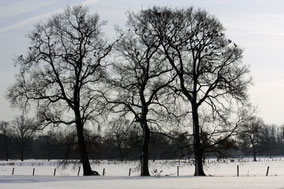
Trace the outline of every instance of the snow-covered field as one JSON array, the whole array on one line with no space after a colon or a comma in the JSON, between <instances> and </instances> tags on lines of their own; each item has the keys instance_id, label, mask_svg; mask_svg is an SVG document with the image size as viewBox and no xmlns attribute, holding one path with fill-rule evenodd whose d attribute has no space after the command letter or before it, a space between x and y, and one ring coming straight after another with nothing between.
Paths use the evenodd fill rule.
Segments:
<instances>
[{"instance_id":1,"label":"snow-covered field","mask_svg":"<svg viewBox=\"0 0 284 189\"><path fill-rule=\"evenodd\" d=\"M77 176L79 168L79 164L71 164L64 166L58 164L58 161L53 160L49 162L45 160L27 160L23 162L17 161L0 161L0 189L30 189L34 188L41 189L62 188L75 189L84 188L107 189L145 189L197 189L202 188L215 189L228 189L232 188L241 189L260 189L264 188L269 189L284 189L284 158L262 158L257 162L252 162L251 159L235 159L223 160L218 162L214 159L206 160L205 171L208 177L193 177L194 167L190 161L186 160L161 160L150 163L150 170L152 177L139 177L139 166L138 162L128 161L129 162L109 161L92 162L92 168L101 174L105 168L105 176L95 177L82 177L82 169L79 176ZM240 176L237 178L237 166L239 166ZM267 168L269 165L269 172L266 178ZM35 169L34 176L32 176L34 167ZM179 176L177 176L177 168L179 171ZM56 168L56 176L53 175ZM131 168L131 176L128 175ZM14 167L14 176L12 174Z\"/></svg>"}]
</instances>

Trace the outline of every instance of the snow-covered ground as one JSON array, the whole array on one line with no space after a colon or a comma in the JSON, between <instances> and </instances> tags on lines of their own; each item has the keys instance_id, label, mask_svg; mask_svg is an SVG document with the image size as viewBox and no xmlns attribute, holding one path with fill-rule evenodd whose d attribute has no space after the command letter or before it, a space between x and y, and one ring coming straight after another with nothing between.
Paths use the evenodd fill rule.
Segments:
<instances>
[{"instance_id":1,"label":"snow-covered ground","mask_svg":"<svg viewBox=\"0 0 284 189\"><path fill-rule=\"evenodd\" d=\"M93 162L92 168L102 174L103 169L105 169L105 176L97 177L82 177L82 169L78 177L79 164L72 164L65 166L59 166L57 161L53 160L48 162L44 160L27 160L23 162L17 161L0 161L0 189L30 189L34 188L41 189L63 188L74 189L84 188L107 189L175 189L197 189L202 188L215 189L228 189L232 188L241 189L260 189L264 188L269 189L284 189L284 158L262 158L257 162L252 162L251 159L235 159L223 160L218 162L214 159L206 160L205 171L208 177L193 177L194 167L190 161L186 160L163 160L150 162L150 170L151 174L156 176L148 177L139 177L139 166L138 162L128 161L129 162L109 161ZM239 166L240 173L240 177L237 177L237 166ZM267 177L265 176L267 171L269 165L269 173ZM179 176L177 176L177 165L179 168ZM35 168L35 176L32 176L33 172L33 168ZM131 176L129 177L129 169L131 169ZM14 167L14 175L11 174ZM56 176L53 175L56 168Z\"/></svg>"}]
</instances>

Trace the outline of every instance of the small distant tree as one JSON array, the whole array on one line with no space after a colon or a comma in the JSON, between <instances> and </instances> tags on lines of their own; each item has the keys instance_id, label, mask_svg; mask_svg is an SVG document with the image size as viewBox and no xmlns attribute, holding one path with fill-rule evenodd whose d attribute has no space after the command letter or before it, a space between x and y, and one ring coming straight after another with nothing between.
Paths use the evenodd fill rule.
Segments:
<instances>
[{"instance_id":1,"label":"small distant tree","mask_svg":"<svg viewBox=\"0 0 284 189\"><path fill-rule=\"evenodd\" d=\"M276 134L276 139L277 143L283 143L284 135L284 126L283 125L279 125L278 127L277 125Z\"/></svg>"},{"instance_id":2,"label":"small distant tree","mask_svg":"<svg viewBox=\"0 0 284 189\"><path fill-rule=\"evenodd\" d=\"M140 144L139 138L141 134L141 129L135 127L137 126L131 125L130 121L124 118L119 118L111 121L107 130L106 131L106 137L108 141L113 141L114 144L118 153L118 156L122 161L126 159L131 152Z\"/></svg>"},{"instance_id":3,"label":"small distant tree","mask_svg":"<svg viewBox=\"0 0 284 189\"><path fill-rule=\"evenodd\" d=\"M263 138L261 142L260 149L261 152L266 154L270 156L273 154L277 153L281 155L283 152L278 153L280 152L278 151L282 148L283 144L277 145L277 130L278 126L273 124L265 124L263 128Z\"/></svg>"},{"instance_id":4,"label":"small distant tree","mask_svg":"<svg viewBox=\"0 0 284 189\"><path fill-rule=\"evenodd\" d=\"M43 129L45 130L40 131L37 136L35 141L36 143L34 146L34 151L41 151L41 154L40 154L42 158L46 158L49 162L51 158L52 159L57 159L62 158L62 156L58 155L62 153L62 150L60 149L61 145L60 145L58 140L61 138L57 135L60 135L61 134L59 130L55 131L56 130L49 130ZM64 148L63 146L62 149Z\"/></svg>"},{"instance_id":5,"label":"small distant tree","mask_svg":"<svg viewBox=\"0 0 284 189\"><path fill-rule=\"evenodd\" d=\"M27 35L30 41L30 46L26 55L20 55L15 62L20 66L20 71L16 78L16 82L8 91L8 97L12 104L24 104L27 108L34 107L39 118L47 125L65 125L73 127L75 124L77 135L81 162L83 166L83 175L94 175L89 162L89 158L84 133L84 127L98 120L98 116L101 110L98 92L103 90L102 80L106 77L104 60L111 50L112 45L107 45L100 28L106 22L101 22L98 14L90 15L87 8L82 6L66 7L63 13L60 13L53 16L46 22L42 22L36 25L34 30Z\"/></svg>"},{"instance_id":6,"label":"small distant tree","mask_svg":"<svg viewBox=\"0 0 284 189\"><path fill-rule=\"evenodd\" d=\"M5 149L5 156L7 162L9 158L8 140L8 138L11 134L11 130L9 122L3 121L1 121L0 124L0 132L3 136L4 147Z\"/></svg>"},{"instance_id":7,"label":"small distant tree","mask_svg":"<svg viewBox=\"0 0 284 189\"><path fill-rule=\"evenodd\" d=\"M11 128L12 126L13 137L17 148L18 148L20 156L21 161L24 161L24 157L27 145L35 136L38 126L35 120L25 117L27 116L22 115L17 117L12 122Z\"/></svg>"},{"instance_id":8,"label":"small distant tree","mask_svg":"<svg viewBox=\"0 0 284 189\"><path fill-rule=\"evenodd\" d=\"M265 125L262 119L256 117L252 117L252 118L245 122L243 126L242 124L241 131L238 137L240 141L241 145L241 146L246 148L248 147L252 149L252 152L254 161L257 161L256 156L261 147L262 144L265 136L264 130Z\"/></svg>"}]
</instances>

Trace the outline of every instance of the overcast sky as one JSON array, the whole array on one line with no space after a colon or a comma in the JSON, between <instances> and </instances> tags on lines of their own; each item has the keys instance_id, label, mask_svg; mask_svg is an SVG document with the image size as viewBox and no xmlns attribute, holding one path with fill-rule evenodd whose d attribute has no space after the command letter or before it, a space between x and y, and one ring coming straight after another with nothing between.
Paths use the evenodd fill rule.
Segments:
<instances>
[{"instance_id":1,"label":"overcast sky","mask_svg":"<svg viewBox=\"0 0 284 189\"><path fill-rule=\"evenodd\" d=\"M135 11L151 7L155 5L173 7L187 7L191 6L204 9L217 17L226 29L225 34L237 44L244 49L244 62L250 65L251 73L254 85L250 88L249 93L251 102L258 107L259 112L259 116L263 118L266 123L284 124L284 35L284 1L280 0L240 0L236 1L230 0L80 0L0 0L0 120L10 121L18 113L12 109L4 96L8 87L14 82L14 76L18 68L14 67L13 58L17 55L24 54L28 45L28 40L24 37L28 32L33 30L34 25L41 20L45 20L55 13L60 12L68 5L82 4L90 7L91 12L98 12L103 20L107 20L108 23L104 30L106 34L113 35L113 25L124 25L126 18L125 13L128 11Z\"/></svg>"}]
</instances>

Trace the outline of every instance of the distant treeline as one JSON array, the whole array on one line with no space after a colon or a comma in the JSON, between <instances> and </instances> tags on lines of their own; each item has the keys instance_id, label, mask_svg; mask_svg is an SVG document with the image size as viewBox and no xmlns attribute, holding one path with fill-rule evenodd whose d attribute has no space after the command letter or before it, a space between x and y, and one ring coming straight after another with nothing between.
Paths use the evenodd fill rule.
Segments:
<instances>
[{"instance_id":1,"label":"distant treeline","mask_svg":"<svg viewBox=\"0 0 284 189\"><path fill-rule=\"evenodd\" d=\"M0 133L0 159L24 159L80 159L76 135L76 132L56 131L51 131L46 134L37 134L27 140L24 148L17 136L10 134L7 137ZM89 159L96 159L137 160L140 158L140 143L137 139L141 137L141 132L137 126L130 129L113 133L113 130L108 131L102 136L95 134L86 131L87 139L87 145L89 152ZM151 139L149 147L149 151L150 159L168 159L193 158L193 154L191 144L192 139L190 137L187 133L179 132L166 134L155 132L151 133ZM284 126L266 125L261 129L262 136L255 147L258 155L272 156L279 155L284 155ZM208 157L224 158L231 157L250 156L253 152L253 148L250 144L239 139L239 137L233 137L223 150L213 151L204 154ZM7 144L7 152L5 146Z\"/></svg>"}]
</instances>

